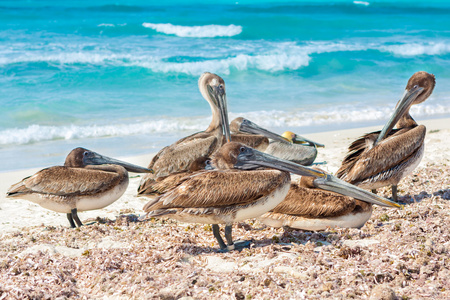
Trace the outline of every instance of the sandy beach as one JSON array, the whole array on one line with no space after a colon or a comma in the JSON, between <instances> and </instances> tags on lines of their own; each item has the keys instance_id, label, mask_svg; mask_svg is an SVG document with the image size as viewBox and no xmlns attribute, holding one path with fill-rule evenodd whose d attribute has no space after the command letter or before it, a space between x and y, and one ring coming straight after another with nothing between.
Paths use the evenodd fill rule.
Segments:
<instances>
[{"instance_id":1,"label":"sandy beach","mask_svg":"<svg viewBox=\"0 0 450 300\"><path fill-rule=\"evenodd\" d=\"M329 229L323 232L310 232L270 228L252 219L234 226L233 234L235 238L252 240L252 247L241 252L219 253L210 226L178 223L170 220L136 221L148 199L135 195L141 177L132 173L127 191L119 200L104 209L78 213L82 222L97 221L91 225L71 230L65 215L47 210L26 200L4 198L9 186L34 173L40 169L0 173L0 299L17 298L52 298L63 297L123 299L133 298L190 299L299 299L346 298L381 299L450 299L450 237L449 233L450 189L450 119L436 119L417 122L427 126L425 156L416 170L399 184L400 201L406 205L403 210L375 207L372 217L362 229ZM377 126L347 130L323 132L304 136L327 146L320 150L316 161L319 167L331 173L336 172L351 142L365 133L381 129ZM154 154L135 157L124 157L120 159L146 167ZM378 192L390 198L390 188L384 188Z\"/></svg>"}]
</instances>

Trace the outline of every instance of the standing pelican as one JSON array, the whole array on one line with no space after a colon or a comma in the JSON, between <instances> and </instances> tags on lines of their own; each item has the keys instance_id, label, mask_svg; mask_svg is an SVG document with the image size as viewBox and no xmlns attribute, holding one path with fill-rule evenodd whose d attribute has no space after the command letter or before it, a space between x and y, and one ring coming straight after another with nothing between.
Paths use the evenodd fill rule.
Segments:
<instances>
[{"instance_id":1,"label":"standing pelican","mask_svg":"<svg viewBox=\"0 0 450 300\"><path fill-rule=\"evenodd\" d=\"M232 141L241 142L249 146L258 150L263 151L274 156L300 164L305 165L311 165L314 161L317 155L317 147L324 147L324 145L309 140L292 132L287 131L281 136L263 128L245 118L240 117L233 120L230 124L230 129L232 133ZM265 146L265 148L260 146L261 145Z\"/></svg>"},{"instance_id":2,"label":"standing pelican","mask_svg":"<svg viewBox=\"0 0 450 300\"><path fill-rule=\"evenodd\" d=\"M214 155L212 163L217 169L199 172L180 180L177 186L144 206L145 215L141 219L152 217L167 216L183 222L202 223L213 224L213 233L221 248L230 250L246 246L248 242L236 244L232 242L232 223L257 217L274 208L285 198L291 185L290 172L300 175L315 177L314 183L324 189L334 190L347 195L357 197L363 197L374 203L385 205L391 205L390 201L366 191L353 186L325 173L274 157L251 148L240 143L232 142L226 144ZM218 224L225 224L225 231L226 245L220 235Z\"/></svg>"},{"instance_id":3,"label":"standing pelican","mask_svg":"<svg viewBox=\"0 0 450 300\"><path fill-rule=\"evenodd\" d=\"M392 185L392 198L397 202L397 186L400 180L412 172L421 161L424 151L424 141L426 130L425 125L418 125L410 115L409 110L412 105L424 102L431 94L435 85L435 76L426 72L421 71L415 73L408 81L405 92L399 101L393 114L381 131L372 132L365 135L352 143L349 148L349 152L337 173L338 177L346 181L361 187L375 190L380 187ZM394 125L398 129L393 129Z\"/></svg>"},{"instance_id":4,"label":"standing pelican","mask_svg":"<svg viewBox=\"0 0 450 300\"><path fill-rule=\"evenodd\" d=\"M275 227L287 226L292 228L315 231L324 230L328 227L357 228L362 227L371 216L372 212L372 204L361 197L357 199L343 195L337 192L322 189L315 184L314 178L310 177L302 176L299 182L292 182L291 187L285 199L272 210L262 215L258 219L267 225ZM389 203L390 206L401 207L397 204Z\"/></svg>"},{"instance_id":5,"label":"standing pelican","mask_svg":"<svg viewBox=\"0 0 450 300\"><path fill-rule=\"evenodd\" d=\"M64 166L55 166L44 169L29 177L24 178L21 182L12 185L7 192L7 197L25 199L36 203L45 208L62 213L66 213L71 226L75 228L74 219L78 226L83 226L76 212L99 209L106 207L121 197L127 188L129 181L127 171L139 173L152 172L152 170L107 157L83 148L76 148L71 151L66 158Z\"/></svg>"},{"instance_id":6,"label":"standing pelican","mask_svg":"<svg viewBox=\"0 0 450 300\"><path fill-rule=\"evenodd\" d=\"M212 113L212 120L209 126L205 131L196 133L180 140L171 145L164 148L157 153L153 158L148 168L153 169L155 173L152 175L144 176L138 189L138 193L142 194L147 180L167 176L173 173L188 170L190 166L197 158L210 156L222 146L224 132L229 133L229 127L227 109L226 93L224 80L218 75L206 72L201 75L198 83L201 94L207 100L210 105Z\"/></svg>"}]
</instances>

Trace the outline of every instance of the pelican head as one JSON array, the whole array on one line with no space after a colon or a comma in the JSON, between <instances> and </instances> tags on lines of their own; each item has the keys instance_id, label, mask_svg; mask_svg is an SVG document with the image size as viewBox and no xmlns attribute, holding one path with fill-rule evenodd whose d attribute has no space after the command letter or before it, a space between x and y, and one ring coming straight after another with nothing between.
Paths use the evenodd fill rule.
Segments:
<instances>
[{"instance_id":1,"label":"pelican head","mask_svg":"<svg viewBox=\"0 0 450 300\"><path fill-rule=\"evenodd\" d=\"M301 144L309 146L321 147L325 147L324 145L310 140L305 138L290 131L286 131L282 134L282 138L283 137L292 143L299 144Z\"/></svg>"},{"instance_id":2,"label":"pelican head","mask_svg":"<svg viewBox=\"0 0 450 300\"><path fill-rule=\"evenodd\" d=\"M64 166L69 167L79 168L83 168L89 165L95 165L112 164L119 165L125 168L127 171L137 173L153 173L153 170L145 168L132 164L128 163L101 155L93 151L88 150L84 148L79 147L72 150L67 156L65 161Z\"/></svg>"},{"instance_id":3,"label":"pelican head","mask_svg":"<svg viewBox=\"0 0 450 300\"><path fill-rule=\"evenodd\" d=\"M234 144L229 146L229 152L236 156L234 160L236 161L234 168L246 170L253 169L260 167L271 168L292 173L303 176L314 177L314 186L318 188L338 193L342 195L349 196L363 201L382 206L402 208L399 204L350 184L322 171L302 166L286 160L280 159L265 153L256 150L239 143L228 143L230 144Z\"/></svg>"},{"instance_id":4,"label":"pelican head","mask_svg":"<svg viewBox=\"0 0 450 300\"><path fill-rule=\"evenodd\" d=\"M423 71L419 71L412 75L408 81L405 91L413 91L415 86L419 87L423 89L416 97L412 104L418 104L423 102L430 96L434 89L435 85L435 76L432 74Z\"/></svg>"},{"instance_id":5,"label":"pelican head","mask_svg":"<svg viewBox=\"0 0 450 300\"><path fill-rule=\"evenodd\" d=\"M239 132L251 134L262 135L270 139L277 141L287 143L285 142L290 142L287 139L277 134L263 128L254 123L249 120L242 117L239 117L235 119L230 123L230 130L235 133L241 133Z\"/></svg>"},{"instance_id":6,"label":"pelican head","mask_svg":"<svg viewBox=\"0 0 450 300\"><path fill-rule=\"evenodd\" d=\"M202 95L208 102L210 104L213 115L212 125L217 126L221 123L227 141L231 141L231 136L229 128L228 114L227 109L227 102L225 84L224 80L219 76L213 73L205 72L200 77L198 82L200 91Z\"/></svg>"},{"instance_id":7,"label":"pelican head","mask_svg":"<svg viewBox=\"0 0 450 300\"><path fill-rule=\"evenodd\" d=\"M388 134L401 118L404 115L409 112L410 107L414 104L418 104L424 102L431 94L434 88L435 84L435 76L423 71L419 71L412 75L412 76L409 80L404 93L400 100L398 102L395 110L388 122L386 123L378 137L376 143L380 142Z\"/></svg>"}]
</instances>

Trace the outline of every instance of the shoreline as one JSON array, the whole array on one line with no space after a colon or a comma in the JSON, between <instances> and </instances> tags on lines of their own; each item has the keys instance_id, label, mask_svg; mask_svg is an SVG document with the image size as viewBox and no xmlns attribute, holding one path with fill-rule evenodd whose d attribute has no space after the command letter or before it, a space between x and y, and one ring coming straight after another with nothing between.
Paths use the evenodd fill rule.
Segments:
<instances>
[{"instance_id":1,"label":"shoreline","mask_svg":"<svg viewBox=\"0 0 450 300\"><path fill-rule=\"evenodd\" d=\"M89 137L73 139L59 139L46 141L42 141L35 143L5 146L0 150L0 154L3 158L3 163L0 167L0 174L30 169L42 168L62 164L67 154L73 149L80 146L113 157L130 157L150 155L156 153L165 146L169 145L178 140L195 132L203 130L209 123L211 117L206 117L199 121L191 120L196 124L195 128L181 130L164 134L150 131L146 133L144 129L139 134L135 134L101 137ZM345 135L353 130L364 129L360 132L368 132L373 129L380 130L384 124L383 120L375 120L351 122L347 122L332 124L325 124L310 126L288 126L261 120L251 113L249 114L243 113L241 114L234 114L233 118L239 116L243 116L251 120L257 124L272 131L280 134L287 130L306 136L321 136L323 132L326 134L331 131L338 131ZM442 120L450 120L450 115L445 117L427 119L419 118L417 123L424 124L438 122ZM142 128L147 128L144 123ZM145 164L149 163L144 161Z\"/></svg>"},{"instance_id":2,"label":"shoreline","mask_svg":"<svg viewBox=\"0 0 450 300\"><path fill-rule=\"evenodd\" d=\"M5 194L9 186L38 171L43 168L29 169L0 173L0 233L15 231L27 226L49 225L55 226L59 225L66 226L67 221L65 214L57 213L43 208L29 201L20 199L6 199ZM325 144L325 148L319 148L316 160L316 166L330 173L334 174L339 167L342 160L346 154L348 145L357 138L366 133L382 129L377 126L367 127L317 133L313 134L305 134L304 136L318 142ZM431 163L449 164L450 160L450 143L445 143L444 140L450 140L450 119L434 119L422 122L427 128L425 155L418 167L419 169ZM136 192L139 185L140 174L130 173L130 183L124 195L111 205L103 209L83 212L79 214L81 219L94 219L98 216L113 219L122 212L131 210L142 213L142 208L147 201L145 197L136 197ZM146 167L155 153L128 157L118 157L118 159Z\"/></svg>"}]
</instances>

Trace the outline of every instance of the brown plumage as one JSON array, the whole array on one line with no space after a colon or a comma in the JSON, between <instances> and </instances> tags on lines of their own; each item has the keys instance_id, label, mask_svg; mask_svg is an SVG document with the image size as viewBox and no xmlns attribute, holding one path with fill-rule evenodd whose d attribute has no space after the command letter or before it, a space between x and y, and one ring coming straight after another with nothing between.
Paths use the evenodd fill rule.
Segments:
<instances>
[{"instance_id":1,"label":"brown plumage","mask_svg":"<svg viewBox=\"0 0 450 300\"><path fill-rule=\"evenodd\" d=\"M328 227L362 227L371 216L372 208L372 204L333 192L316 188L314 184L314 178L302 176L298 183L292 181L290 189L285 199L272 210L257 218L264 223L276 227L286 226L298 229L309 230L324 230Z\"/></svg>"},{"instance_id":2,"label":"brown plumage","mask_svg":"<svg viewBox=\"0 0 450 300\"><path fill-rule=\"evenodd\" d=\"M150 172L150 170L109 158L83 148L76 148L70 152L66 159L64 166L56 166L44 169L31 176L25 178L20 182L15 184L10 187L7 193L7 197L14 198L20 198L28 200L38 204L43 207L57 212L66 213L72 227L75 227L74 219L78 226L83 225L77 216L77 211L93 210L103 208L117 200L125 191L128 185L128 174L127 170L135 172Z\"/></svg>"},{"instance_id":3,"label":"brown plumage","mask_svg":"<svg viewBox=\"0 0 450 300\"><path fill-rule=\"evenodd\" d=\"M424 152L424 140L426 132L425 126L416 123L409 113L411 105L424 102L431 94L435 85L435 76L425 72L417 72L409 79L404 95L397 105L396 109L391 118L381 131L373 132L365 135L352 143L349 148L349 152L337 173L337 177L363 188L374 189L392 184L392 192L394 200L397 200L397 185L402 178L411 173L420 162ZM392 129L395 125L398 129Z\"/></svg>"},{"instance_id":4,"label":"brown plumage","mask_svg":"<svg viewBox=\"0 0 450 300\"><path fill-rule=\"evenodd\" d=\"M196 172L179 180L176 186L159 197L151 201L144 206L144 210L147 214L143 218L159 216L167 216L185 222L204 223L213 224L213 231L222 249L228 248L220 237L217 224L226 224L225 235L230 250L235 246L231 239L231 224L238 221L256 217L275 207L285 196L290 186L290 176L288 172L276 170L247 170L243 171L235 169L242 144L232 142L224 145L213 157L213 165L219 169ZM255 165L252 169L258 168Z\"/></svg>"},{"instance_id":5,"label":"brown plumage","mask_svg":"<svg viewBox=\"0 0 450 300\"><path fill-rule=\"evenodd\" d=\"M165 177L171 174L188 170L193 162L200 157L209 157L222 146L224 127L228 130L228 119L227 114L225 85L224 81L220 76L210 73L204 73L200 78L198 83L201 94L207 100L210 105L212 113L212 120L209 126L205 131L193 134L178 141L173 144L162 149L155 155L150 163L148 168L153 169L155 173L144 176L138 189L138 194L143 194L146 186L144 182L160 177Z\"/></svg>"},{"instance_id":6,"label":"brown plumage","mask_svg":"<svg viewBox=\"0 0 450 300\"><path fill-rule=\"evenodd\" d=\"M291 185L290 178L290 172L303 176L314 177L313 183L316 188L334 191L372 203L388 206L398 207L399 205L379 196L358 188L322 171L308 168L264 153L239 143L231 142L224 145L213 157L212 164L216 169L208 171L200 171L179 180L178 185L164 194L146 204L143 210L148 213L140 219L157 216L168 216L184 222L207 223L213 224L213 233L222 249L227 248L220 235L218 224L226 224L225 231L228 246L234 247L231 235L231 223L260 216L270 210L275 208L285 197Z\"/></svg>"},{"instance_id":7,"label":"brown plumage","mask_svg":"<svg viewBox=\"0 0 450 300\"><path fill-rule=\"evenodd\" d=\"M261 135L239 134L231 134L231 141L241 143L248 146L260 151L264 151L268 147L269 143L269 139ZM227 138L223 137L223 143L225 143Z\"/></svg>"},{"instance_id":8,"label":"brown plumage","mask_svg":"<svg viewBox=\"0 0 450 300\"><path fill-rule=\"evenodd\" d=\"M56 199L54 201L63 202L71 201L75 207L76 196L91 195L98 193L102 193L123 182L128 180L127 172L124 168L116 165L106 165L104 166L87 166L83 168L79 167L57 166L44 169L31 176L25 178L20 182L15 184L10 187L7 193L9 197L29 194L33 193L47 195L63 196L66 198ZM83 180L78 180L78 178L83 178Z\"/></svg>"},{"instance_id":9,"label":"brown plumage","mask_svg":"<svg viewBox=\"0 0 450 300\"><path fill-rule=\"evenodd\" d=\"M156 197L162 194L175 187L184 177L188 176L194 172L198 171L203 170L210 164L211 159L207 157L199 157L191 164L188 170L184 171L177 172L164 177L150 178L141 185L138 194L138 196Z\"/></svg>"}]
</instances>

